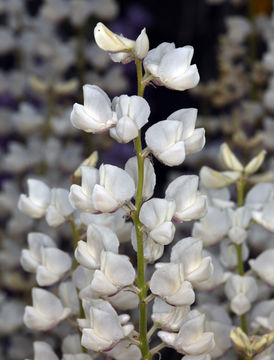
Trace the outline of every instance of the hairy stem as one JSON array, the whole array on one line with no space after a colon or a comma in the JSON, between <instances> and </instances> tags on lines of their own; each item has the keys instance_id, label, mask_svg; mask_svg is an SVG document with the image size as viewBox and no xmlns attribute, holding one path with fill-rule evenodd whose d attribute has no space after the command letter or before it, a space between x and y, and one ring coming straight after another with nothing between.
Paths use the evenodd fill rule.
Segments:
<instances>
[{"instance_id":1,"label":"hairy stem","mask_svg":"<svg viewBox=\"0 0 274 360\"><path fill-rule=\"evenodd\" d=\"M142 231L143 225L140 221L139 216L140 210L142 203L142 197L144 178L144 158L142 155L141 132L139 129L138 136L134 141L135 150L137 158L138 166L138 181L136 199L135 207L136 207L133 217L136 232L137 244L137 254L138 274L136 282L138 287L140 291L139 296L139 333L140 349L142 353L143 359L149 360L153 357L150 353L149 348L147 337L147 305L145 300L147 296L148 287L146 283L145 276L145 266L143 242L143 235ZM144 87L142 84L142 62L136 58L136 63L138 87L138 96L143 96L144 92Z\"/></svg>"}]
</instances>

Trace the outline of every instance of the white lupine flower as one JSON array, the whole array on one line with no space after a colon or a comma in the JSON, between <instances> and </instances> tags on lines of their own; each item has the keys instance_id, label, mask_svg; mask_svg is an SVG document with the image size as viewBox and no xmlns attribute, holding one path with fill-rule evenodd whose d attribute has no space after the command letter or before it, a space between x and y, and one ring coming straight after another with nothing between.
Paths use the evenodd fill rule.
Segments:
<instances>
[{"instance_id":1,"label":"white lupine flower","mask_svg":"<svg viewBox=\"0 0 274 360\"><path fill-rule=\"evenodd\" d=\"M218 358L224 354L232 345L230 337L230 333L232 329L232 321L226 310L221 305L211 304L204 304L199 306L199 310L206 315L205 327L206 331L212 331L214 334L215 347L209 354L214 358Z\"/></svg>"},{"instance_id":2,"label":"white lupine flower","mask_svg":"<svg viewBox=\"0 0 274 360\"><path fill-rule=\"evenodd\" d=\"M154 76L153 81L158 85L162 85L168 88L178 90L184 90L195 87L198 83L200 78L196 65L190 65L194 51L192 46L186 46L176 49L174 43L162 43L157 48L150 50L144 60L144 66L146 71Z\"/></svg>"},{"instance_id":3,"label":"white lupine flower","mask_svg":"<svg viewBox=\"0 0 274 360\"><path fill-rule=\"evenodd\" d=\"M29 249L23 249L21 254L20 261L21 264L25 271L31 272L34 273L36 272L38 266L41 265L42 261L42 248L48 247L52 248L56 248L56 244L55 243L48 235L41 233L30 233L29 232L27 241L28 243Z\"/></svg>"},{"instance_id":4,"label":"white lupine flower","mask_svg":"<svg viewBox=\"0 0 274 360\"><path fill-rule=\"evenodd\" d=\"M40 341L36 341L33 343L34 353L34 360L59 360L57 356L50 345L45 342Z\"/></svg>"},{"instance_id":5,"label":"white lupine flower","mask_svg":"<svg viewBox=\"0 0 274 360\"><path fill-rule=\"evenodd\" d=\"M74 315L78 315L80 312L80 307L78 295L76 288L72 281L64 281L60 283L58 290L59 296L64 306L71 309L71 313Z\"/></svg>"},{"instance_id":6,"label":"white lupine flower","mask_svg":"<svg viewBox=\"0 0 274 360\"><path fill-rule=\"evenodd\" d=\"M131 199L135 192L135 187L133 179L129 176L127 172L113 165L105 165L101 164L99 170L85 166L81 167L82 175L82 182L81 186L74 184L71 186L69 198L73 206L81 211L98 212L111 212L116 210L123 205L126 201Z\"/></svg>"},{"instance_id":7,"label":"white lupine flower","mask_svg":"<svg viewBox=\"0 0 274 360\"><path fill-rule=\"evenodd\" d=\"M202 355L208 353L213 349L215 345L214 338L214 334L211 332L204 332L205 322L205 315L196 310L192 310L185 316L183 320L178 334L176 333L170 333L163 331L158 332L158 336L160 337L162 341L175 348L178 352L190 355Z\"/></svg>"},{"instance_id":8,"label":"white lupine flower","mask_svg":"<svg viewBox=\"0 0 274 360\"><path fill-rule=\"evenodd\" d=\"M26 194L21 194L18 202L18 206L19 210L25 214L33 218L40 218L44 216L46 212L48 206L50 202L50 189L44 182L34 179L28 179L27 181L29 193L29 196L25 195Z\"/></svg>"},{"instance_id":9,"label":"white lupine flower","mask_svg":"<svg viewBox=\"0 0 274 360\"><path fill-rule=\"evenodd\" d=\"M192 231L192 236L202 239L204 246L210 246L220 242L224 238L228 231L230 226L230 218L227 211L210 206L209 205L207 213L199 222L195 222Z\"/></svg>"},{"instance_id":10,"label":"white lupine flower","mask_svg":"<svg viewBox=\"0 0 274 360\"><path fill-rule=\"evenodd\" d=\"M12 114L11 119L13 125L18 132L25 135L30 134L40 129L43 124L43 118L38 112L31 104L25 102L21 102L19 106L19 111Z\"/></svg>"},{"instance_id":11,"label":"white lupine flower","mask_svg":"<svg viewBox=\"0 0 274 360\"><path fill-rule=\"evenodd\" d=\"M118 342L128 335L133 330L133 326L129 324L127 325L121 326L119 318L116 312L113 308L107 301L99 300L95 300L91 302L89 328L84 328L82 332L82 337L81 342L82 346L95 351L108 351L112 349Z\"/></svg>"},{"instance_id":12,"label":"white lupine flower","mask_svg":"<svg viewBox=\"0 0 274 360\"><path fill-rule=\"evenodd\" d=\"M33 288L32 291L33 306L26 306L24 316L24 322L26 326L32 329L39 330L48 330L56 326L60 322L70 315L72 309L64 308L60 300L54 295L48 291L41 289L37 288Z\"/></svg>"},{"instance_id":13,"label":"white lupine flower","mask_svg":"<svg viewBox=\"0 0 274 360\"><path fill-rule=\"evenodd\" d=\"M179 165L185 160L185 155L197 152L201 150L205 143L204 129L195 129L195 124L197 116L197 109L189 108L191 109L182 109L175 112L170 115L167 120L161 121L151 126L146 132L146 143L151 150L155 157L168 166L174 166Z\"/></svg>"},{"instance_id":14,"label":"white lupine flower","mask_svg":"<svg viewBox=\"0 0 274 360\"><path fill-rule=\"evenodd\" d=\"M104 296L114 295L122 289L132 284L135 278L135 271L128 257L124 255L115 254L109 251L101 251L101 265L100 270L96 270L91 284L92 289Z\"/></svg>"},{"instance_id":15,"label":"white lupine flower","mask_svg":"<svg viewBox=\"0 0 274 360\"><path fill-rule=\"evenodd\" d=\"M274 249L270 249L263 252L254 260L249 260L249 261L250 266L255 273L264 281L271 286L274 286L274 265L273 263Z\"/></svg>"},{"instance_id":16,"label":"white lupine flower","mask_svg":"<svg viewBox=\"0 0 274 360\"><path fill-rule=\"evenodd\" d=\"M245 204L246 205L252 209L257 210L262 210L265 204L266 203L274 201L274 184L272 183L261 183L254 186L253 186L247 194Z\"/></svg>"},{"instance_id":17,"label":"white lupine flower","mask_svg":"<svg viewBox=\"0 0 274 360\"><path fill-rule=\"evenodd\" d=\"M134 49L134 53L137 58L142 60L143 59L145 58L148 52L149 48L149 41L148 37L146 33L146 29L144 28L141 32L139 36L137 38L135 42Z\"/></svg>"},{"instance_id":18,"label":"white lupine flower","mask_svg":"<svg viewBox=\"0 0 274 360\"><path fill-rule=\"evenodd\" d=\"M51 200L49 205L46 211L46 220L49 225L53 227L56 227L64 223L68 217L72 214L74 210L71 205L69 201L69 191L65 189L59 188L55 188L51 189Z\"/></svg>"},{"instance_id":19,"label":"white lupine flower","mask_svg":"<svg viewBox=\"0 0 274 360\"><path fill-rule=\"evenodd\" d=\"M86 166L81 166L81 176L82 174L81 182L81 186L73 184L70 189L69 199L73 207L81 211L88 212L95 212L94 206L91 198L94 187L99 181L99 172L97 168Z\"/></svg>"},{"instance_id":20,"label":"white lupine flower","mask_svg":"<svg viewBox=\"0 0 274 360\"><path fill-rule=\"evenodd\" d=\"M79 263L89 269L93 269L100 268L100 261L102 251L110 251L114 253L118 253L119 241L115 233L110 229L104 226L90 224L87 229L87 242L81 241L83 240L78 241L76 250L75 251L75 257Z\"/></svg>"},{"instance_id":21,"label":"white lupine flower","mask_svg":"<svg viewBox=\"0 0 274 360\"><path fill-rule=\"evenodd\" d=\"M42 247L41 251L42 259L41 265L38 266L36 270L36 277L37 283L41 286L48 286L53 284L60 280L64 275L68 271L69 271L72 265L72 261L70 256L65 252L61 250L56 248L47 247Z\"/></svg>"},{"instance_id":22,"label":"white lupine flower","mask_svg":"<svg viewBox=\"0 0 274 360\"><path fill-rule=\"evenodd\" d=\"M225 293L228 298L231 302L230 303L230 307L233 312L239 316L245 313L250 310L251 306L251 302L255 301L258 295L258 290L257 285L255 279L249 276L231 275L228 279L225 286Z\"/></svg>"},{"instance_id":23,"label":"white lupine flower","mask_svg":"<svg viewBox=\"0 0 274 360\"><path fill-rule=\"evenodd\" d=\"M77 289L79 289L79 298L83 300L85 299L89 299L93 298L94 299L99 297L99 296L91 287L91 283L93 279L95 270L90 270L85 267L81 265L79 265L73 272L72 276L72 280Z\"/></svg>"},{"instance_id":24,"label":"white lupine flower","mask_svg":"<svg viewBox=\"0 0 274 360\"><path fill-rule=\"evenodd\" d=\"M153 263L157 260L163 255L164 249L164 245L161 245L152 240L146 233L143 233L143 240L144 256L145 260L149 263ZM137 244L136 231L134 227L132 228L131 237L131 242L134 250L137 252Z\"/></svg>"},{"instance_id":25,"label":"white lupine flower","mask_svg":"<svg viewBox=\"0 0 274 360\"><path fill-rule=\"evenodd\" d=\"M234 243L233 243L227 239L224 239L220 244L220 257L219 257L222 264L224 266L227 268L232 269L236 267L238 263L237 251ZM246 242L242 242L242 255L243 261L247 261L249 254L249 249L247 246Z\"/></svg>"},{"instance_id":26,"label":"white lupine flower","mask_svg":"<svg viewBox=\"0 0 274 360\"><path fill-rule=\"evenodd\" d=\"M152 197L154 190L154 189L156 182L156 177L155 173L154 168L151 162L148 158L145 158L144 165L144 182L142 196L144 201ZM130 176L131 176L134 181L136 189L137 189L138 177L138 167L137 158L136 156L131 158L127 161L125 165L125 169Z\"/></svg>"},{"instance_id":27,"label":"white lupine flower","mask_svg":"<svg viewBox=\"0 0 274 360\"><path fill-rule=\"evenodd\" d=\"M109 30L105 25L100 22L99 22L94 29L94 34L95 40L98 46L103 50L112 53L127 52L133 49L135 44L135 41L129 39L121 35L118 35Z\"/></svg>"},{"instance_id":28,"label":"white lupine flower","mask_svg":"<svg viewBox=\"0 0 274 360\"><path fill-rule=\"evenodd\" d=\"M138 306L139 302L139 298L137 294L131 291L126 289L123 289L114 295L106 298L116 310L117 309L124 311L125 310L136 309Z\"/></svg>"},{"instance_id":29,"label":"white lupine flower","mask_svg":"<svg viewBox=\"0 0 274 360\"><path fill-rule=\"evenodd\" d=\"M187 355L182 358L182 360L211 360L211 356L209 354L205 354L203 355L196 355L198 356Z\"/></svg>"},{"instance_id":30,"label":"white lupine flower","mask_svg":"<svg viewBox=\"0 0 274 360\"><path fill-rule=\"evenodd\" d=\"M251 325L255 329L262 326L263 327L267 329L267 330L274 331L274 300L266 300L256 304L252 310L251 317L252 320Z\"/></svg>"},{"instance_id":31,"label":"white lupine flower","mask_svg":"<svg viewBox=\"0 0 274 360\"><path fill-rule=\"evenodd\" d=\"M137 96L132 96L122 95L113 99L112 106L116 111L117 121L116 126L110 129L110 136L120 143L127 143L134 139L134 138L138 137L138 131L148 122L148 118L150 114L150 108L147 102L144 98Z\"/></svg>"},{"instance_id":32,"label":"white lupine flower","mask_svg":"<svg viewBox=\"0 0 274 360\"><path fill-rule=\"evenodd\" d=\"M173 239L176 230L174 225L171 221L175 211L175 202L171 200L154 198L149 200L142 205L139 216L140 221L144 224L147 229L148 236L153 240L161 245L166 245L170 243Z\"/></svg>"},{"instance_id":33,"label":"white lupine flower","mask_svg":"<svg viewBox=\"0 0 274 360\"><path fill-rule=\"evenodd\" d=\"M179 241L173 246L170 259L171 262L176 263L183 264L184 274L185 279L191 282L195 287L195 284L209 279L213 272L213 267L212 262L210 256L202 257L202 251L203 245L202 240L192 237L188 237Z\"/></svg>"},{"instance_id":34,"label":"white lupine flower","mask_svg":"<svg viewBox=\"0 0 274 360\"><path fill-rule=\"evenodd\" d=\"M206 196L204 195L200 195L198 191L197 192L199 179L198 176L192 175L184 175L179 177L170 183L166 191L166 198L169 200L175 200L176 205L176 209L174 217L178 222L188 221L198 219L205 215L207 209Z\"/></svg>"},{"instance_id":35,"label":"white lupine flower","mask_svg":"<svg viewBox=\"0 0 274 360\"><path fill-rule=\"evenodd\" d=\"M273 217L274 205L274 201L273 201L266 203L261 211L254 211L252 212L252 216L255 221L266 229L272 232L274 232L274 221Z\"/></svg>"},{"instance_id":36,"label":"white lupine flower","mask_svg":"<svg viewBox=\"0 0 274 360\"><path fill-rule=\"evenodd\" d=\"M168 264L158 264L157 268L151 277L150 286L152 293L159 296L169 304L176 306L182 306L191 305L195 299L195 295L190 282L184 280L184 272L182 264L166 263Z\"/></svg>"},{"instance_id":37,"label":"white lupine flower","mask_svg":"<svg viewBox=\"0 0 274 360\"><path fill-rule=\"evenodd\" d=\"M225 143L223 143L220 148L220 153L222 162L224 163L225 167L233 171L242 172L244 168L240 161L239 160L231 150L227 144Z\"/></svg>"},{"instance_id":38,"label":"white lupine flower","mask_svg":"<svg viewBox=\"0 0 274 360\"><path fill-rule=\"evenodd\" d=\"M231 218L231 226L228 232L228 236L230 240L231 241L235 244L241 244L246 240L247 236L247 230L246 230L249 224L251 219L251 215L250 210L246 207L240 207L235 210L229 209L228 208L228 212Z\"/></svg>"},{"instance_id":39,"label":"white lupine flower","mask_svg":"<svg viewBox=\"0 0 274 360\"><path fill-rule=\"evenodd\" d=\"M120 243L128 242L130 240L130 236L133 225L132 222L126 222L126 212L122 209L118 209L116 212L108 214L108 213L97 214L83 213L80 214L80 220L87 226L90 224L101 225L109 228L115 232L118 238Z\"/></svg>"},{"instance_id":40,"label":"white lupine flower","mask_svg":"<svg viewBox=\"0 0 274 360\"><path fill-rule=\"evenodd\" d=\"M190 310L190 306L173 306L168 304L164 301L159 298L155 298L154 300L151 317L154 323L160 323L163 330L170 331L179 331L181 322L183 318Z\"/></svg>"},{"instance_id":41,"label":"white lupine flower","mask_svg":"<svg viewBox=\"0 0 274 360\"><path fill-rule=\"evenodd\" d=\"M209 279L199 283L195 284L195 288L200 291L209 291L214 289L225 282L228 276L228 274L224 272L224 270L220 263L218 258L211 253L205 250L203 251L204 255L210 255L213 266L213 272L210 278Z\"/></svg>"},{"instance_id":42,"label":"white lupine flower","mask_svg":"<svg viewBox=\"0 0 274 360\"><path fill-rule=\"evenodd\" d=\"M98 133L106 131L116 123L116 117L111 108L111 102L109 98L105 92L96 85L83 85L84 101L84 105L82 105L75 103L71 115L71 121L74 127L75 127L89 133Z\"/></svg>"},{"instance_id":43,"label":"white lupine flower","mask_svg":"<svg viewBox=\"0 0 274 360\"><path fill-rule=\"evenodd\" d=\"M227 186L231 184L236 182L241 177L241 173L240 172L232 171L224 171L222 172L216 171L206 166L202 166L201 170L199 175L201 179L201 183L206 187L212 189L219 189Z\"/></svg>"},{"instance_id":44,"label":"white lupine flower","mask_svg":"<svg viewBox=\"0 0 274 360\"><path fill-rule=\"evenodd\" d=\"M23 320L24 306L23 302L13 299L7 298L9 299L4 299L2 302L0 298L0 334L3 335L11 335L13 334L21 328L23 324Z\"/></svg>"},{"instance_id":45,"label":"white lupine flower","mask_svg":"<svg viewBox=\"0 0 274 360\"><path fill-rule=\"evenodd\" d=\"M132 344L129 340L123 340L118 343L118 344L114 346L114 348L109 351L105 352L106 355L111 357L115 359L116 360L129 360L127 359L134 360L140 360L142 359L142 355L140 350L137 346Z\"/></svg>"}]
</instances>

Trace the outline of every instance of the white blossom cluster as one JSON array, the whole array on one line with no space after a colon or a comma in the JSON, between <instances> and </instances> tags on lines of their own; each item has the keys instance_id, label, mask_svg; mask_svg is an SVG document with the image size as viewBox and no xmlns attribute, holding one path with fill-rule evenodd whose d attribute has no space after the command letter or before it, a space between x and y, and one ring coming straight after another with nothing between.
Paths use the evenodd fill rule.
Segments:
<instances>
[{"instance_id":1,"label":"white blossom cluster","mask_svg":"<svg viewBox=\"0 0 274 360\"><path fill-rule=\"evenodd\" d=\"M83 104L75 102L71 115L71 124L76 128L92 134L108 132L111 138L122 144L134 142L136 155L128 160L123 168L103 163L97 169L95 161L88 159L77 168L70 189L49 187L45 182L32 178L28 180L28 192L19 196L18 207L20 211L34 219L45 218L47 224L54 229L68 221L72 227L74 258L60 247L45 230L29 233L27 240L29 246L21 252L20 262L25 271L33 273L39 287L32 288L32 304L25 307L23 320L26 326L33 331L58 331L64 325L61 360L92 360L102 355L111 359L150 359L166 346L183 355L183 360L239 359L271 360L274 355L273 343L274 335L273 275L274 185L268 173L256 175L265 166L266 152L255 140L239 148L252 150L242 161L227 143L222 143L219 153L222 172L205 165L201 168L200 175L181 175L169 182L163 198L153 197L156 184L156 176L151 155L169 167L182 165L189 155L199 153L205 145L205 129L196 127L197 110L193 108L179 109L163 120L150 126L150 107L142 93L149 83L180 91L193 88L199 83L199 75L196 65L192 65L193 49L190 45L178 48L172 43L163 43L149 51L149 40L144 28L135 41L112 32L101 22L94 28L94 36L98 46L106 52L114 62L128 63L135 60L138 73L138 95L129 96L124 94L111 99L100 86L87 84L83 86ZM227 21L228 32L223 39L222 62L230 68L238 55L243 56L244 43L252 31L250 24L242 18L234 17ZM244 77L245 71L240 67L233 72L225 71L220 82L209 88L215 96L215 104L222 105L232 104L247 94L250 89L236 77ZM34 360L59 360L53 346L44 341L34 341ZM239 130L234 132L233 146L243 140L244 125L263 115L255 102L247 105L244 114L253 113L252 120L241 122ZM177 224L187 222L192 225L191 236L181 238ZM258 136L271 146L272 119L267 118L268 130ZM1 297L3 317L8 305L22 313L21 303L7 304ZM58 16L50 11L53 2L47 2L43 16ZM60 0L60 18L66 18L69 12ZM22 324L15 318L11 320L11 328L19 328ZM272 72L268 53L263 60L267 69ZM127 248L133 248L136 256L129 258ZM271 39L271 25L268 26L267 40ZM142 148L141 133L143 129L145 148ZM170 245L170 256L165 253L166 245ZM151 315L146 308L151 301L152 305ZM235 53L227 55L233 44ZM236 91L231 91L230 85L234 82ZM270 99L266 108L271 112Z\"/></svg>"}]
</instances>

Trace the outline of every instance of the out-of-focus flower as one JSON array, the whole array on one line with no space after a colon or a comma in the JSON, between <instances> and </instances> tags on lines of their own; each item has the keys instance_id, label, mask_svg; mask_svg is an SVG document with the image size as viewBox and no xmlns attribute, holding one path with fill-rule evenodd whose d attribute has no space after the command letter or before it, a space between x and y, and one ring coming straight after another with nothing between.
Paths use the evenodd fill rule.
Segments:
<instances>
[{"instance_id":1,"label":"out-of-focus flower","mask_svg":"<svg viewBox=\"0 0 274 360\"><path fill-rule=\"evenodd\" d=\"M63 307L60 300L54 295L48 291L41 289L37 288L33 288L32 291L33 306L26 306L24 316L24 322L26 326L32 329L39 330L48 330L56 326L60 322L70 315L71 309Z\"/></svg>"},{"instance_id":2,"label":"out-of-focus flower","mask_svg":"<svg viewBox=\"0 0 274 360\"><path fill-rule=\"evenodd\" d=\"M46 212L48 206L50 202L50 189L44 182L34 179L28 179L27 181L29 192L29 196L24 195L26 194L21 194L18 202L18 206L19 210L33 218L40 218L44 216Z\"/></svg>"},{"instance_id":3,"label":"out-of-focus flower","mask_svg":"<svg viewBox=\"0 0 274 360\"><path fill-rule=\"evenodd\" d=\"M249 260L249 263L253 271L264 281L271 286L274 286L274 265L273 263L274 249L270 249L263 252L254 260Z\"/></svg>"},{"instance_id":4,"label":"out-of-focus flower","mask_svg":"<svg viewBox=\"0 0 274 360\"><path fill-rule=\"evenodd\" d=\"M51 189L51 198L49 206L47 207L46 214L46 220L49 225L53 227L56 227L64 223L68 217L72 214L74 210L69 201L69 191L65 189L59 188L55 188Z\"/></svg>"}]
</instances>

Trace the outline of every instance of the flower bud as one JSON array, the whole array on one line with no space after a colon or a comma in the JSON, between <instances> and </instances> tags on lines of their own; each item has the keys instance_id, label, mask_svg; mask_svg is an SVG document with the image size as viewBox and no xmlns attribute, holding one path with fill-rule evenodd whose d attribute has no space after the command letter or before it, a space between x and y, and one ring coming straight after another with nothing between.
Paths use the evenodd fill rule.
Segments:
<instances>
[{"instance_id":1,"label":"flower bud","mask_svg":"<svg viewBox=\"0 0 274 360\"><path fill-rule=\"evenodd\" d=\"M148 37L146 33L146 29L144 28L141 32L139 36L137 38L134 47L134 53L137 58L141 60L145 58L148 52L149 48L149 41Z\"/></svg>"},{"instance_id":2,"label":"flower bud","mask_svg":"<svg viewBox=\"0 0 274 360\"><path fill-rule=\"evenodd\" d=\"M121 52L130 51L134 48L135 42L121 35L118 35L109 30L105 25L100 22L95 26L94 33L95 40L98 46L103 50L113 53Z\"/></svg>"},{"instance_id":3,"label":"flower bud","mask_svg":"<svg viewBox=\"0 0 274 360\"><path fill-rule=\"evenodd\" d=\"M224 164L227 168L232 170L235 171L242 172L243 170L243 166L235 155L226 143L223 143L221 146L220 150L222 161L223 159Z\"/></svg>"},{"instance_id":4,"label":"flower bud","mask_svg":"<svg viewBox=\"0 0 274 360\"><path fill-rule=\"evenodd\" d=\"M266 155L266 151L264 150L262 150L259 154L249 161L249 162L245 167L244 171L249 175L254 173L260 168L264 161Z\"/></svg>"},{"instance_id":5,"label":"flower bud","mask_svg":"<svg viewBox=\"0 0 274 360\"><path fill-rule=\"evenodd\" d=\"M227 186L231 184L236 182L241 176L241 173L236 171L229 171L219 172L212 169L206 166L203 166L200 172L200 176L202 184L206 187L212 189L219 189Z\"/></svg>"}]
</instances>

